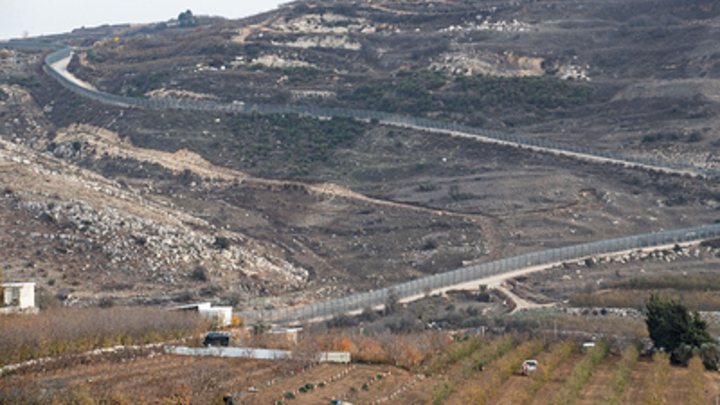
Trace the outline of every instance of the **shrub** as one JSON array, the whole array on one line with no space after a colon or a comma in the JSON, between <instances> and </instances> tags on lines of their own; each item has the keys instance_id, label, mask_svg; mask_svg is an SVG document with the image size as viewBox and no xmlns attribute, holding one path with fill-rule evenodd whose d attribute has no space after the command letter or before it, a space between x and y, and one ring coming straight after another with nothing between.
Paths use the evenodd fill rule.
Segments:
<instances>
[{"instance_id":1,"label":"shrub","mask_svg":"<svg viewBox=\"0 0 720 405\"><path fill-rule=\"evenodd\" d=\"M436 184L430 183L423 183L418 186L418 191L423 192L429 192L438 189L438 187Z\"/></svg>"},{"instance_id":2,"label":"shrub","mask_svg":"<svg viewBox=\"0 0 720 405\"><path fill-rule=\"evenodd\" d=\"M99 307L102 308L109 308L113 307L115 303L112 297L102 297L99 301Z\"/></svg>"},{"instance_id":3,"label":"shrub","mask_svg":"<svg viewBox=\"0 0 720 405\"><path fill-rule=\"evenodd\" d=\"M216 237L213 245L221 249L226 249L230 247L230 241L228 238L224 237Z\"/></svg>"},{"instance_id":4,"label":"shrub","mask_svg":"<svg viewBox=\"0 0 720 405\"><path fill-rule=\"evenodd\" d=\"M288 392L285 394L285 398L288 399L294 399L296 398L294 394L292 392Z\"/></svg>"}]
</instances>

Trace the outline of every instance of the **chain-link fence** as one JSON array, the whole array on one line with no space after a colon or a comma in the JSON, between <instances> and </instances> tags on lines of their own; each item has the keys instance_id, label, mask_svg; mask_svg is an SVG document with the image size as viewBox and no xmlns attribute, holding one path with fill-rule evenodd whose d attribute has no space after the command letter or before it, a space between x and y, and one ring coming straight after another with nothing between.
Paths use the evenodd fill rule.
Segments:
<instances>
[{"instance_id":1,"label":"chain-link fence","mask_svg":"<svg viewBox=\"0 0 720 405\"><path fill-rule=\"evenodd\" d=\"M23 49L59 49L45 57L46 71L65 87L76 93L103 103L125 107L135 107L159 109L179 109L226 112L294 113L319 117L347 116L365 120L370 119L389 124L439 132L451 133L456 136L479 137L526 147L532 147L565 153L572 153L589 158L609 159L620 163L701 174L710 177L719 177L719 170L646 158L631 156L537 138L528 138L512 134L479 129L458 124L381 112L361 110L251 104L240 102L227 103L166 99L137 98L113 95L86 88L72 81L51 65L72 55L71 48L43 42L15 41L0 43L0 47ZM392 287L344 298L304 306L243 313L248 322L269 322L278 323L324 317L384 304L391 293L400 299L422 294L426 291L446 287L532 266L564 261L646 247L693 241L715 237L720 231L720 224L704 227L621 238L522 255L480 265L467 267Z\"/></svg>"},{"instance_id":2,"label":"chain-link fence","mask_svg":"<svg viewBox=\"0 0 720 405\"><path fill-rule=\"evenodd\" d=\"M610 255L630 250L689 242L718 237L720 233L720 225L710 225L693 228L619 238L531 253L482 264L465 267L449 272L435 275L395 286L347 297L302 306L243 312L246 323L270 322L275 323L294 322L337 315L385 304L391 295L401 300L407 298L425 294L430 291L440 289L526 268L562 262L582 260L591 257Z\"/></svg>"},{"instance_id":3,"label":"chain-link fence","mask_svg":"<svg viewBox=\"0 0 720 405\"><path fill-rule=\"evenodd\" d=\"M124 107L136 107L158 109L179 109L207 111L248 113L252 112L269 113L293 113L318 117L346 116L364 120L375 120L386 124L416 128L416 129L447 133L460 137L481 138L492 141L533 148L538 148L557 153L572 154L584 159L597 159L635 166L644 166L661 170L703 175L709 177L720 177L720 170L700 167L679 162L671 162L636 156L626 156L613 152L557 142L545 139L528 137L471 127L459 124L381 112L349 109L251 104L237 101L229 103L206 101L126 97L101 92L84 87L74 82L51 66L59 61L72 55L72 50L68 47L62 47L45 58L46 71L65 87L78 94L106 104ZM20 41L0 43L0 47L24 49L40 49L47 48L58 49L61 45L42 42Z\"/></svg>"}]
</instances>

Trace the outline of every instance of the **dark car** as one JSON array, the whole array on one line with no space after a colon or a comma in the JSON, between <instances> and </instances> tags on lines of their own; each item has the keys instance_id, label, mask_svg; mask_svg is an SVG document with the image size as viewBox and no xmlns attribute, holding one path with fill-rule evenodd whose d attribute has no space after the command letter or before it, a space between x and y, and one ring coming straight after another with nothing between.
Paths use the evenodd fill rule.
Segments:
<instances>
[{"instance_id":1,"label":"dark car","mask_svg":"<svg viewBox=\"0 0 720 405\"><path fill-rule=\"evenodd\" d=\"M207 347L208 346L223 346L227 347L229 344L230 336L226 333L212 332L208 332L205 337L203 341L203 345Z\"/></svg>"}]
</instances>

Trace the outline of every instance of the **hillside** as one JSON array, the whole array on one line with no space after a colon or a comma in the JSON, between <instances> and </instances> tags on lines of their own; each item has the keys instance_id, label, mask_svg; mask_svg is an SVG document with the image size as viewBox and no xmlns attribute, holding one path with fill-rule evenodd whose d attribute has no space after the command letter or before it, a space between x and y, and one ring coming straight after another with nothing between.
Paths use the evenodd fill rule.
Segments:
<instances>
[{"instance_id":1,"label":"hillside","mask_svg":"<svg viewBox=\"0 0 720 405\"><path fill-rule=\"evenodd\" d=\"M274 307L342 296L516 254L620 236L707 224L717 219L718 187L714 180L621 167L340 117L328 120L292 115L240 114L122 108L103 105L68 92L42 71L41 53L9 50L0 58L0 128L6 159L2 176L5 256L3 278L40 281L47 296L74 297L76 305L95 305L103 295L125 304L163 304L203 298L244 308ZM357 108L426 117L624 153L716 168L718 67L714 42L720 10L713 2L655 1L599 2L522 2L447 1L441 2L391 1L367 3L300 1L270 13L236 21L200 17L141 26L113 26L76 30L50 39L75 47L69 71L99 90L121 96ZM228 249L215 244L218 238L228 238Z\"/></svg>"}]
</instances>

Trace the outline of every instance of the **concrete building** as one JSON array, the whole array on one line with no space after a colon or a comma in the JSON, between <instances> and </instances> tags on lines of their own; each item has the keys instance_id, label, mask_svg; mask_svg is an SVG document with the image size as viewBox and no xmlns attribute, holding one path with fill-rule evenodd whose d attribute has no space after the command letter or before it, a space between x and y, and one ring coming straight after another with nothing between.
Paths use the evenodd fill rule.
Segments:
<instances>
[{"instance_id":1,"label":"concrete building","mask_svg":"<svg viewBox=\"0 0 720 405\"><path fill-rule=\"evenodd\" d=\"M230 326L232 319L232 307L212 307L211 303L206 302L204 303L193 304L174 307L170 308L170 310L183 311L195 311L210 319L217 319L218 326Z\"/></svg>"},{"instance_id":2,"label":"concrete building","mask_svg":"<svg viewBox=\"0 0 720 405\"><path fill-rule=\"evenodd\" d=\"M31 282L27 282L23 283L6 283L0 284L3 293L2 308L0 308L0 313L7 313L28 311L31 312L36 310L35 303L35 283Z\"/></svg>"}]
</instances>

